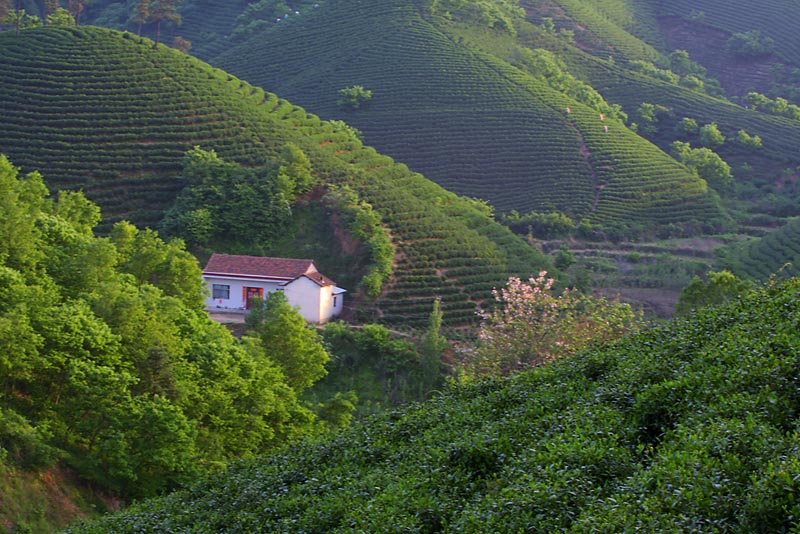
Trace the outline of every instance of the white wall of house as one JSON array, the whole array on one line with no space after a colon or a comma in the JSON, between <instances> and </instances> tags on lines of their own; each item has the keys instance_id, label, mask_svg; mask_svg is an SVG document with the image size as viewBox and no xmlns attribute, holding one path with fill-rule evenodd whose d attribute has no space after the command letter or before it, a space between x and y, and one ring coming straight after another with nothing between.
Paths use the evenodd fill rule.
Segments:
<instances>
[{"instance_id":1,"label":"white wall of house","mask_svg":"<svg viewBox=\"0 0 800 534\"><path fill-rule=\"evenodd\" d=\"M343 310L344 296L346 290L336 287L334 287L332 291L332 307L331 316L337 316L341 314Z\"/></svg>"},{"instance_id":2,"label":"white wall of house","mask_svg":"<svg viewBox=\"0 0 800 534\"><path fill-rule=\"evenodd\" d=\"M210 294L206 301L207 308L234 309L246 309L246 301L243 297L246 293L245 287L262 288L264 296L268 293L277 290L284 281L270 281L242 278L216 277L203 275L203 278L207 284ZM217 298L215 298L214 285L221 286L217 288ZM226 285L228 289L228 298L224 298L225 290Z\"/></svg>"},{"instance_id":3,"label":"white wall of house","mask_svg":"<svg viewBox=\"0 0 800 534\"><path fill-rule=\"evenodd\" d=\"M243 278L219 277L203 275L210 294L206 301L206 307L210 309L220 309L243 310L247 308L246 301L247 288L261 288L264 298L270 291L283 290L290 305L297 307L305 320L312 323L323 323L340 314L343 309L344 291L332 285L320 286L309 278L302 276L284 285L284 281L271 281Z\"/></svg>"},{"instance_id":4,"label":"white wall of house","mask_svg":"<svg viewBox=\"0 0 800 534\"><path fill-rule=\"evenodd\" d=\"M324 323L330 316L324 307L325 295L330 293L332 286L321 287L317 284L308 278L302 276L287 284L283 289L289 303L300 308L300 312L306 321L314 323Z\"/></svg>"}]
</instances>

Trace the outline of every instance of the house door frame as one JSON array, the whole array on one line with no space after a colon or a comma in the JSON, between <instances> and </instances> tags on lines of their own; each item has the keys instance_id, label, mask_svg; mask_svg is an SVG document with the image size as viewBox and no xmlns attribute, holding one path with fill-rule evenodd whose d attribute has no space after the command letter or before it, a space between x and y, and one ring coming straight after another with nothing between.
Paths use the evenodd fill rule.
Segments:
<instances>
[{"instance_id":1,"label":"house door frame","mask_svg":"<svg viewBox=\"0 0 800 534\"><path fill-rule=\"evenodd\" d=\"M264 287L255 287L243 286L243 297L245 309L250 309L252 300L257 298L258 299L263 300L264 296Z\"/></svg>"}]
</instances>

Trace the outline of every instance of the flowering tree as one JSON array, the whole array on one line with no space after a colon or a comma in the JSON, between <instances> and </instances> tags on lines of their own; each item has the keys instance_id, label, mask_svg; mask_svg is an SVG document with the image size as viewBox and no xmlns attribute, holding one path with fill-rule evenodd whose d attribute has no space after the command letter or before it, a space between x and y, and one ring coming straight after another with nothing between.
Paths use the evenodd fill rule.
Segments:
<instances>
[{"instance_id":1,"label":"flowering tree","mask_svg":"<svg viewBox=\"0 0 800 534\"><path fill-rule=\"evenodd\" d=\"M637 327L641 321L640 315L627 304L602 298L587 296L573 289L567 289L557 295L553 290L554 279L547 277L546 271L541 271L538 276L525 281L515 277L510 277L505 288L492 291L497 305L493 309L481 312L482 321L479 332L479 346L466 364L468 372L475 375L492 374L506 375L543 364L558 357L574 353L592 343L606 341L619 337Z\"/></svg>"}]
</instances>

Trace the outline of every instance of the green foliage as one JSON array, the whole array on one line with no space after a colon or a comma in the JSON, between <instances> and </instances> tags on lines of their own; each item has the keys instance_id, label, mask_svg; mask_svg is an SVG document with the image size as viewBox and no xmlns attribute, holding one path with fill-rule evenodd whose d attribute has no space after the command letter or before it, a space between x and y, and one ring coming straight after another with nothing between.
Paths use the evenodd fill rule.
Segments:
<instances>
[{"instance_id":1,"label":"green foliage","mask_svg":"<svg viewBox=\"0 0 800 534\"><path fill-rule=\"evenodd\" d=\"M699 176L707 181L711 187L718 191L725 191L729 189L733 180L730 167L720 156L708 148L702 148L694 149L687 143L677 141L672 144L673 152L679 160L689 167L697 172Z\"/></svg>"},{"instance_id":2,"label":"green foliage","mask_svg":"<svg viewBox=\"0 0 800 534\"><path fill-rule=\"evenodd\" d=\"M707 148L716 148L722 146L724 143L726 138L720 131L716 123L708 123L699 128L699 137L702 145Z\"/></svg>"},{"instance_id":3,"label":"green foliage","mask_svg":"<svg viewBox=\"0 0 800 534\"><path fill-rule=\"evenodd\" d=\"M755 150L759 149L763 147L763 143L761 137L757 135L750 136L743 128L737 132L736 139L735 137L737 143L751 150Z\"/></svg>"},{"instance_id":4,"label":"green foliage","mask_svg":"<svg viewBox=\"0 0 800 534\"><path fill-rule=\"evenodd\" d=\"M426 0L422 3L430 13L460 20L472 21L490 28L500 29L514 35L516 35L515 20L524 16L524 11L511 0L479 0L471 2L465 2L461 0Z\"/></svg>"},{"instance_id":5,"label":"green foliage","mask_svg":"<svg viewBox=\"0 0 800 534\"><path fill-rule=\"evenodd\" d=\"M436 300L433 305L428 326L423 335L420 344L422 377L423 381L423 391L427 392L432 390L442 383L442 360L444 351L447 347L447 339L440 332L443 318L443 314L440 310L440 301Z\"/></svg>"},{"instance_id":6,"label":"green foliage","mask_svg":"<svg viewBox=\"0 0 800 534\"><path fill-rule=\"evenodd\" d=\"M364 103L372 99L372 91L360 85L354 85L349 87L343 88L338 91L338 97L337 104L343 108L354 110L359 108Z\"/></svg>"},{"instance_id":7,"label":"green foliage","mask_svg":"<svg viewBox=\"0 0 800 534\"><path fill-rule=\"evenodd\" d=\"M568 289L557 295L552 288L554 280L546 278L546 272L542 272L525 282L517 278L509 279L507 286L500 291L495 291L495 308L483 312L479 335L479 344L474 354L468 357L465 362L467 373L473 376L480 376L489 374L506 376L579 351L591 344L611 340L637 329L640 319L628 304L613 302L601 297L590 297Z\"/></svg>"},{"instance_id":8,"label":"green foliage","mask_svg":"<svg viewBox=\"0 0 800 534\"><path fill-rule=\"evenodd\" d=\"M399 405L421 400L435 387L441 383L442 377L441 360L437 358L445 343L441 336L432 342L423 338L418 347L408 337L397 335L382 325L374 324L352 326L339 322L327 323L323 331L323 338L332 358L328 365L329 374L310 390L307 396L315 399L329 395L331 391L351 390L358 398L357 412L363 415L387 410Z\"/></svg>"},{"instance_id":9,"label":"green foliage","mask_svg":"<svg viewBox=\"0 0 800 534\"><path fill-rule=\"evenodd\" d=\"M575 222L565 214L558 212L541 213L533 212L521 215L515 211L502 215L501 221L518 234L530 234L539 239L550 239L569 236L577 229Z\"/></svg>"},{"instance_id":10,"label":"green foliage","mask_svg":"<svg viewBox=\"0 0 800 534\"><path fill-rule=\"evenodd\" d=\"M46 24L49 26L71 26L75 24L75 21L71 14L66 9L62 8L57 8L54 12L47 15L46 18Z\"/></svg>"},{"instance_id":11,"label":"green foliage","mask_svg":"<svg viewBox=\"0 0 800 534\"><path fill-rule=\"evenodd\" d=\"M517 47L514 52L514 64L523 68L533 76L544 80L550 87L571 97L612 118L616 118L624 122L627 120L627 115L617 106L608 104L598 92L589 85L575 78L568 70L564 62L553 52L543 49L533 49Z\"/></svg>"},{"instance_id":12,"label":"green foliage","mask_svg":"<svg viewBox=\"0 0 800 534\"><path fill-rule=\"evenodd\" d=\"M676 308L676 315L686 315L703 307L722 304L747 293L753 289L752 284L737 277L728 270L718 271L710 271L707 275L707 281L703 281L700 277L695 276L687 287L682 290Z\"/></svg>"},{"instance_id":13,"label":"green foliage","mask_svg":"<svg viewBox=\"0 0 800 534\"><path fill-rule=\"evenodd\" d=\"M793 217L781 227L760 238L751 239L741 243L734 243L719 250L720 264L740 277L756 280L765 280L774 276L784 277L789 276L797 276L800 263L800 218Z\"/></svg>"},{"instance_id":14,"label":"green foliage","mask_svg":"<svg viewBox=\"0 0 800 534\"><path fill-rule=\"evenodd\" d=\"M690 134L695 134L699 131L699 127L697 122L695 119L687 117L683 117L679 123L678 128L681 133Z\"/></svg>"},{"instance_id":15,"label":"green foliage","mask_svg":"<svg viewBox=\"0 0 800 534\"><path fill-rule=\"evenodd\" d=\"M73 526L70 533L138 532L169 527L175 530L259 532L283 531L378 532L406 530L420 532L677 532L706 531L763 533L789 531L797 525L798 416L796 378L800 355L800 331L797 326L799 280L767 287L720 307L706 308L688 320L678 320L505 380L489 379L449 390L431 400L364 421L335 437L301 443L280 454L234 465L225 474L168 497L143 503L96 523Z\"/></svg>"},{"instance_id":16,"label":"green foliage","mask_svg":"<svg viewBox=\"0 0 800 534\"><path fill-rule=\"evenodd\" d=\"M280 167L276 170L271 168L257 169L248 168L223 160L213 150L207 151L197 147L186 153L183 175L187 185L176 200L175 205L167 212L161 226L165 234L179 237L192 247L216 250L234 250L242 246L254 252L266 249L285 229L289 221L291 205L297 193L309 189L313 179L310 172L310 163L301 150L293 144L287 144L282 153Z\"/></svg>"},{"instance_id":17,"label":"green foliage","mask_svg":"<svg viewBox=\"0 0 800 534\"><path fill-rule=\"evenodd\" d=\"M367 274L363 277L360 285L366 295L371 299L375 299L380 295L384 283L392 273L395 250L378 214L369 203L360 201L356 192L349 187L345 186L333 190L328 196L328 201L331 202L346 224L352 236L366 245L369 251L370 259Z\"/></svg>"},{"instance_id":18,"label":"green foliage","mask_svg":"<svg viewBox=\"0 0 800 534\"><path fill-rule=\"evenodd\" d=\"M247 317L248 334L256 338L271 359L278 363L286 376L287 383L299 394L325 375L325 365L330 357L323 345L319 336L313 328L307 324L300 313L289 304L282 292L270 292L260 304L254 303Z\"/></svg>"},{"instance_id":19,"label":"green foliage","mask_svg":"<svg viewBox=\"0 0 800 534\"><path fill-rule=\"evenodd\" d=\"M5 238L0 259L0 409L0 455L14 466L39 467L60 460L77 472L81 479L125 498L148 497L176 487L235 458L242 458L285 444L291 437L316 431L312 414L301 405L277 362L252 339L238 340L202 312L202 282L197 262L177 240L165 244L153 230L140 231L128 223L116 224L109 238L96 238L93 233L99 210L78 192L63 193L51 201L38 173L21 178L5 157L0 155L0 204L9 208L4 212Z\"/></svg>"},{"instance_id":20,"label":"green foliage","mask_svg":"<svg viewBox=\"0 0 800 534\"><path fill-rule=\"evenodd\" d=\"M753 57L757 57L773 53L775 49L775 41L770 37L762 36L760 31L756 30L740 33L734 33L727 43L726 48L728 52L736 56L748 58Z\"/></svg>"}]
</instances>

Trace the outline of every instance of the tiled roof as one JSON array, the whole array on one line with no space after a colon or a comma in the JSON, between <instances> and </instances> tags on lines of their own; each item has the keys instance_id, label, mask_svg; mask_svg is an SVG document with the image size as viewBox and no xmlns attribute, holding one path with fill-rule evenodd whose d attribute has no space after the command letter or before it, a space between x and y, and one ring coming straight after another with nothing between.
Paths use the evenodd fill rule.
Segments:
<instances>
[{"instance_id":1,"label":"tiled roof","mask_svg":"<svg viewBox=\"0 0 800 534\"><path fill-rule=\"evenodd\" d=\"M294 279L303 275L316 274L316 268L311 259L293 259L217 254L212 254L202 274L211 275L238 275L258 277Z\"/></svg>"},{"instance_id":2,"label":"tiled roof","mask_svg":"<svg viewBox=\"0 0 800 534\"><path fill-rule=\"evenodd\" d=\"M314 272L312 273L306 273L303 275L322 287L333 285L335 285L335 282L322 274L318 272Z\"/></svg>"}]
</instances>

